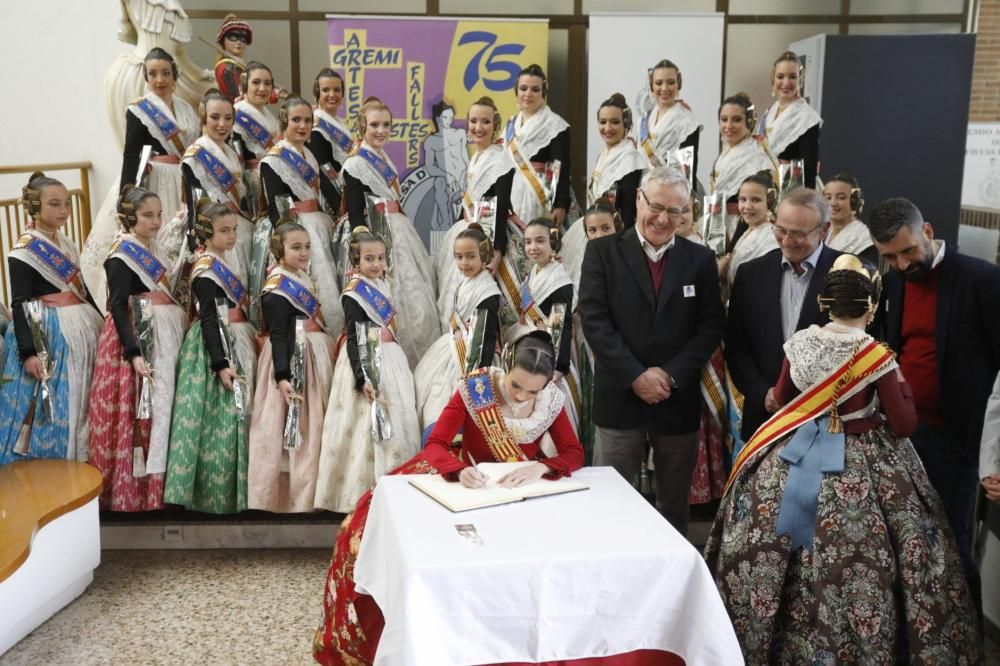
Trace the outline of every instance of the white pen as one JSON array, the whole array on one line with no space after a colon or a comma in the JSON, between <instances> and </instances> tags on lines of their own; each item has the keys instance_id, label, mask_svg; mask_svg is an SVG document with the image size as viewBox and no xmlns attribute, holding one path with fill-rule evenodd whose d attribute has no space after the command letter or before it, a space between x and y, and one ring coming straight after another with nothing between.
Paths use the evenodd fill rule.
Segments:
<instances>
[{"instance_id":1,"label":"white pen","mask_svg":"<svg viewBox=\"0 0 1000 666\"><path fill-rule=\"evenodd\" d=\"M467 457L472 464L473 468L476 472L483 480L483 487L485 487L487 478L478 468L478 464L473 457L470 452L466 452Z\"/></svg>"}]
</instances>

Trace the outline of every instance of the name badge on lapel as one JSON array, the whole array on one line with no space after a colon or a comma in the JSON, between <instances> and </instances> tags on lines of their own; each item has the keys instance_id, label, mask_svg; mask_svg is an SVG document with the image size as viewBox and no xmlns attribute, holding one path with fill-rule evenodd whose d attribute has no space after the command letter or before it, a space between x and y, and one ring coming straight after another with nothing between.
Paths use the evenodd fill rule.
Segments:
<instances>
[{"instance_id":1,"label":"name badge on lapel","mask_svg":"<svg viewBox=\"0 0 1000 666\"><path fill-rule=\"evenodd\" d=\"M696 294L695 285L683 285L683 297L688 298L695 297Z\"/></svg>"}]
</instances>

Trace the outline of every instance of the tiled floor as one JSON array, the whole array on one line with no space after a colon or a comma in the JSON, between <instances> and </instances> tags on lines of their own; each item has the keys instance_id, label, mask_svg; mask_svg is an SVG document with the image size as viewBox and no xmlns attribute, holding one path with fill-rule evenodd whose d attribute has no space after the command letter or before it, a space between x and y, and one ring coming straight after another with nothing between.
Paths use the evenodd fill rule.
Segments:
<instances>
[{"instance_id":1,"label":"tiled floor","mask_svg":"<svg viewBox=\"0 0 1000 666\"><path fill-rule=\"evenodd\" d=\"M130 664L225 664L310 665L312 633L321 620L323 587L330 550L189 550L185 551L105 551L90 589L0 658L0 665L88 666Z\"/></svg>"},{"instance_id":2,"label":"tiled floor","mask_svg":"<svg viewBox=\"0 0 1000 666\"><path fill-rule=\"evenodd\" d=\"M0 666L83 666L167 664L198 664L311 665L311 640L322 613L322 588L330 553L325 550L233 550L105 551L91 587L84 594L0 658ZM987 640L987 664L1000 664L1000 648L995 641Z\"/></svg>"}]
</instances>

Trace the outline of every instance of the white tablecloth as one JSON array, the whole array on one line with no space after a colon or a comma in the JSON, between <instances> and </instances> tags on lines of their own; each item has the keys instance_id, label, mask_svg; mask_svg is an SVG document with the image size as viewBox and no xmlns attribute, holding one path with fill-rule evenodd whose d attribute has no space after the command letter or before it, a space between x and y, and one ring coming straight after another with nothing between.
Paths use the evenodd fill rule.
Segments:
<instances>
[{"instance_id":1,"label":"white tablecloth","mask_svg":"<svg viewBox=\"0 0 1000 666\"><path fill-rule=\"evenodd\" d=\"M373 597L386 618L375 664L425 665L478 664L511 661L541 661L615 655L639 649L662 649L681 655L689 665L744 663L729 618L702 556L611 468L585 468L572 476L590 485L590 490L454 514L408 484L407 476L382 477L375 492L354 572L357 588ZM456 532L455 524L473 523L484 543L478 546Z\"/></svg>"}]
</instances>

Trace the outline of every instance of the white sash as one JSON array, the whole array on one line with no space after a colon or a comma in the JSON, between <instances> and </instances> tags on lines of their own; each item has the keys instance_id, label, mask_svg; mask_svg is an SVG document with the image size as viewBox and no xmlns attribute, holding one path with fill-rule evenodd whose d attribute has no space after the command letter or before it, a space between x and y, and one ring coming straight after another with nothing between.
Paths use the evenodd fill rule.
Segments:
<instances>
[{"instance_id":1,"label":"white sash","mask_svg":"<svg viewBox=\"0 0 1000 666\"><path fill-rule=\"evenodd\" d=\"M269 152L261 161L269 166L290 189L300 201L312 200L317 198L317 193L305 179L289 164L279 154L273 154ZM317 161L307 147L303 147L301 152L286 140L282 139L270 150L275 151L284 148L303 156L316 173L320 173Z\"/></svg>"},{"instance_id":2,"label":"white sash","mask_svg":"<svg viewBox=\"0 0 1000 666\"><path fill-rule=\"evenodd\" d=\"M588 187L588 205L591 205L611 188L620 179L636 170L645 170L648 166L648 162L628 138L624 139L610 149L606 147L600 153Z\"/></svg>"},{"instance_id":3,"label":"white sash","mask_svg":"<svg viewBox=\"0 0 1000 666\"><path fill-rule=\"evenodd\" d=\"M770 153L776 157L813 126L822 124L822 120L818 113L802 98L798 98L778 114L778 102L774 103L766 113L761 122L766 135L767 142Z\"/></svg>"}]
</instances>

